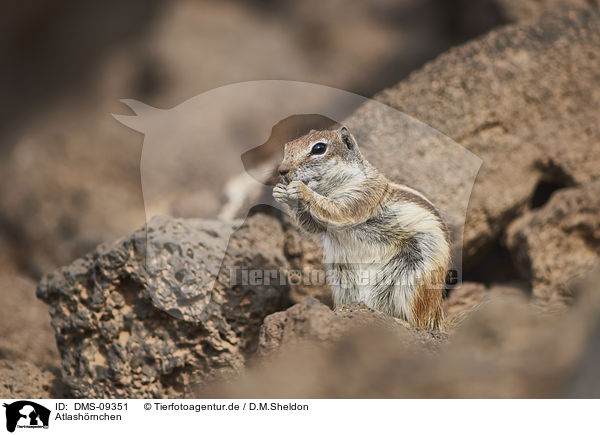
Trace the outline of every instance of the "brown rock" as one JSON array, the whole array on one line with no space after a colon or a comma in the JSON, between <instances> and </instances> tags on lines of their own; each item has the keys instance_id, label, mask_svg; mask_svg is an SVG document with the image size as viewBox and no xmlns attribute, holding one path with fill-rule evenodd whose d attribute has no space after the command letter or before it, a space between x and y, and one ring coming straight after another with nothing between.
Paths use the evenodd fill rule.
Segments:
<instances>
[{"instance_id":1,"label":"brown rock","mask_svg":"<svg viewBox=\"0 0 600 435\"><path fill-rule=\"evenodd\" d=\"M134 132L123 132L117 123L107 118L105 111L95 125L91 120L92 114L83 115L81 107L77 106L68 110L58 110L41 126L36 124L28 127L27 133L12 145L13 150L0 164L2 182L0 186L0 217L3 221L1 231L10 233L10 251L22 273L37 280L43 274L90 251L101 242L115 239L144 223L144 206L141 196L139 169L140 149Z\"/></svg>"},{"instance_id":2,"label":"brown rock","mask_svg":"<svg viewBox=\"0 0 600 435\"><path fill-rule=\"evenodd\" d=\"M488 290L484 284L471 282L463 282L461 286L452 290L444 301L444 309L447 323L453 325L457 323L472 310L477 308L481 304L485 298Z\"/></svg>"},{"instance_id":3,"label":"brown rock","mask_svg":"<svg viewBox=\"0 0 600 435\"><path fill-rule=\"evenodd\" d=\"M598 321L597 279L593 288L582 293L584 297L566 311L554 315L542 314L523 298L505 295L492 298L469 315L452 334L447 342L442 341L435 353L414 338L413 331L376 328L354 329L324 343L316 340L301 341L292 346L283 346L268 358L259 362L235 379L212 385L199 391L200 397L355 398L491 398L563 397L569 390L573 374L578 368L587 346L588 337ZM311 326L327 324L320 317L330 318L323 308L301 309L294 307L288 311L288 323L280 313L265 321L278 320L277 337L288 335L287 329L298 329L314 337ZM297 313L315 313L315 323L297 320Z\"/></svg>"},{"instance_id":4,"label":"brown rock","mask_svg":"<svg viewBox=\"0 0 600 435\"><path fill-rule=\"evenodd\" d=\"M304 299L308 297L314 298L326 305L332 308L333 302L330 286L327 283L325 270L322 263L323 257L323 253L320 240L316 237L297 230L293 225L289 225L285 233L284 253L290 265L290 269L287 274L290 285L290 300L294 303L299 303Z\"/></svg>"},{"instance_id":5,"label":"brown rock","mask_svg":"<svg viewBox=\"0 0 600 435\"><path fill-rule=\"evenodd\" d=\"M2 333L0 340L0 357L12 360L28 361L39 367L57 369L60 364L60 360L54 338L47 307L35 297L35 283L29 279L18 276L0 276L0 295L2 295L2 303L0 303L0 329Z\"/></svg>"},{"instance_id":6,"label":"brown rock","mask_svg":"<svg viewBox=\"0 0 600 435\"><path fill-rule=\"evenodd\" d=\"M584 354L578 363L565 390L567 397L574 398L600 398L600 379L597 374L600 363L600 313L598 285L600 281L600 269L596 269L577 284L575 293L582 299L582 303L589 304L586 308L587 313L595 313L595 319L588 331Z\"/></svg>"},{"instance_id":7,"label":"brown rock","mask_svg":"<svg viewBox=\"0 0 600 435\"><path fill-rule=\"evenodd\" d=\"M448 222L459 250L463 245L460 239L464 216L464 253L456 252L454 256L472 266L497 240L511 222L525 211L545 185L561 188L587 183L600 177L600 158L595 150L600 139L600 124L596 121L600 108L600 79L596 72L600 69L600 12L584 8L561 15L547 15L535 24L516 24L492 31L483 37L450 50L391 88L376 95L375 101L366 103L344 121L356 136L367 159L394 181L404 182L424 192L439 208ZM475 181L475 171L480 163L476 156L484 160ZM395 117L388 108L377 101L400 111Z\"/></svg>"},{"instance_id":8,"label":"brown rock","mask_svg":"<svg viewBox=\"0 0 600 435\"><path fill-rule=\"evenodd\" d=\"M512 223L507 232L507 244L519 266L531 279L533 286L533 294L539 302L551 304L568 300L572 295L572 285L574 281L584 275L600 261L600 181L580 187L557 191L547 204L526 214Z\"/></svg>"},{"instance_id":9,"label":"brown rock","mask_svg":"<svg viewBox=\"0 0 600 435\"><path fill-rule=\"evenodd\" d=\"M228 84L269 77L318 83L369 95L400 78L468 32L437 1L412 0L353 3L336 0L325 4L316 0L300 3L286 0L265 12L264 4L235 2L146 2L137 9L120 3L95 11L71 9L61 0L51 5L16 6L3 14L8 24L1 29L5 79L0 84L3 97L0 148L4 152L0 164L0 217L21 240L12 253L17 254L23 271L35 278L92 250L98 243L113 240L143 224L145 217L140 185L141 136L116 123L108 114L125 112L119 100L128 96L161 108L172 107L199 93ZM214 142L206 141L202 171L195 167L187 182L200 181L201 189L164 214L181 213L187 217L215 217L220 204L221 186L238 171L239 153L214 153ZM226 123L238 136L262 138L265 131L255 131L255 125L237 120ZM62 24L38 27L28 47L33 53L53 55L23 56L22 36L32 34L29 27L40 20ZM477 28L487 29L497 21L485 11L477 16ZM110 29L98 29L89 22L114 22ZM225 101L215 112L226 112L230 105ZM32 81L30 71L45 72ZM25 112L33 117L14 123ZM455 30L450 39L447 30L451 24ZM77 39L60 36L76 32ZM129 41L135 33L137 42Z\"/></svg>"},{"instance_id":10,"label":"brown rock","mask_svg":"<svg viewBox=\"0 0 600 435\"><path fill-rule=\"evenodd\" d=\"M283 232L277 219L264 215L255 215L242 224L238 222L236 231L227 244L230 224L207 221L153 217L148 226L113 244L100 246L91 254L44 278L38 286L38 296L48 304L62 359L62 377L76 397L182 397L189 393L192 379L199 382L241 369L247 356L256 349L259 328L265 316L285 307L287 287L277 281L256 280L235 276L236 269L278 272L287 267L283 253Z\"/></svg>"},{"instance_id":11,"label":"brown rock","mask_svg":"<svg viewBox=\"0 0 600 435\"><path fill-rule=\"evenodd\" d=\"M44 399L51 398L57 398L54 394L53 387L57 377L52 373L48 371L42 371L29 362L17 361L0 360L0 397L15 399L36 398L40 398Z\"/></svg>"},{"instance_id":12,"label":"brown rock","mask_svg":"<svg viewBox=\"0 0 600 435\"><path fill-rule=\"evenodd\" d=\"M572 8L598 8L598 4L587 0L497 0L492 1L499 6L500 10L509 20L523 22L536 22L544 13L553 12L560 10L566 10Z\"/></svg>"},{"instance_id":13,"label":"brown rock","mask_svg":"<svg viewBox=\"0 0 600 435\"><path fill-rule=\"evenodd\" d=\"M450 50L411 75L394 87L378 94L375 98L421 121L445 134L484 160L471 196L465 229L465 260L475 262L478 255L497 238L515 216L529 203L540 181L550 181L561 186L586 183L600 176L600 154L596 151L600 138L600 125L597 121L600 106L600 13L592 10L577 10L564 15L546 16L536 24L516 24L492 31L483 37ZM380 141L364 151L365 156L392 179L415 180L442 209L451 207L453 199L465 187L453 181L454 174L461 175L460 166L453 171L445 170L442 148L435 156L439 162L439 171L423 170L429 159L418 154L431 138L416 129L390 129L372 105L366 105L350 117L350 123L359 138L367 132L375 132Z\"/></svg>"},{"instance_id":14,"label":"brown rock","mask_svg":"<svg viewBox=\"0 0 600 435\"><path fill-rule=\"evenodd\" d=\"M305 341L325 343L335 342L352 330L369 327L390 331L397 334L404 334L403 339L416 342L432 347L437 346L446 336L442 333L431 332L409 329L405 328L399 320L375 311L362 304L343 305L334 311L311 297L298 304L294 305L285 311L272 314L266 318L260 332L258 351L259 355L267 355L278 349Z\"/></svg>"},{"instance_id":15,"label":"brown rock","mask_svg":"<svg viewBox=\"0 0 600 435\"><path fill-rule=\"evenodd\" d=\"M298 304L294 305L285 311L272 314L266 317L260 332L258 350L258 354L267 354L289 343L293 343L302 338L308 338L320 341L339 336L344 329L331 309L314 299L308 298Z\"/></svg>"},{"instance_id":16,"label":"brown rock","mask_svg":"<svg viewBox=\"0 0 600 435\"><path fill-rule=\"evenodd\" d=\"M495 298L501 297L512 296L522 300L526 299L529 292L528 285L523 282L510 282L502 284L494 284L488 288L483 283L471 282L463 282L461 286L452 290L444 301L444 309L446 316L446 328L453 329L469 316L472 312Z\"/></svg>"}]
</instances>

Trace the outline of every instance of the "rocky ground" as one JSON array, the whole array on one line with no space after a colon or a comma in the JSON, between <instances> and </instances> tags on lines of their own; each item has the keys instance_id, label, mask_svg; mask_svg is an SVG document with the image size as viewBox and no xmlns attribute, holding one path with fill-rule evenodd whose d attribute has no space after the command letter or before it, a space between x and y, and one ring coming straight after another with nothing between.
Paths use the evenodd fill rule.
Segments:
<instances>
[{"instance_id":1,"label":"rocky ground","mask_svg":"<svg viewBox=\"0 0 600 435\"><path fill-rule=\"evenodd\" d=\"M222 191L203 196L209 205L200 219L154 218L145 226L138 173L139 150L127 146L140 138L90 114L72 117L81 106L68 103L10 146L2 163L7 181L0 186L0 289L3 338L0 342L0 395L11 397L518 397L598 397L600 301L597 281L600 246L600 125L600 13L591 2L516 2L499 0L492 3L500 15L489 22L491 27L508 20L513 22L445 52L391 87L392 79L374 98L436 129L484 160L470 196L465 175L471 162L436 172L418 169L436 162L423 152L431 137L400 129L391 131L377 104L360 106L346 121L360 140L367 132L377 139L362 149L367 158L393 180L412 180L451 215L459 193L469 200L463 241L464 284L450 291L444 303L448 321L443 332L416 330L361 305L332 308L328 288L278 279L289 270L321 269L319 243L301 233L279 212L262 207L230 224L209 219L220 212ZM179 65L169 49L202 18L184 1L156 26L148 39L156 64L173 67L167 76L182 86L154 98L175 103L192 87L189 65ZM359 77L380 74L391 62L397 30L376 27L376 18L362 22L374 39L362 42L380 63L359 71L332 67L309 76L317 81L332 71L344 71L330 84L373 92ZM285 39L272 42L278 24L267 15L253 11L246 31L258 38L257 45L297 60L304 55L319 65L319 56L312 51L290 50ZM116 81L109 70L128 71L132 64L116 53L98 74L105 100L100 99L96 113L111 112L109 99L140 78L134 72ZM239 282L230 271L247 269L276 271L270 282ZM248 16L244 5L215 6L215 17ZM342 63L347 41L339 42L335 28L313 44L333 43ZM430 33L429 54L447 43L447 38ZM221 72L208 68L203 83L214 86ZM90 162L108 154L120 157L88 170ZM225 170L217 185L236 175ZM293 14L303 17L312 15L294 6ZM478 33L466 23L464 36ZM428 56L412 52L413 63ZM377 2L381 12L390 7L385 1ZM177 33L166 32L164 27L177 26ZM255 27L264 27L264 34L252 32ZM222 48L237 42L224 40ZM351 8L346 19L355 19Z\"/></svg>"}]
</instances>

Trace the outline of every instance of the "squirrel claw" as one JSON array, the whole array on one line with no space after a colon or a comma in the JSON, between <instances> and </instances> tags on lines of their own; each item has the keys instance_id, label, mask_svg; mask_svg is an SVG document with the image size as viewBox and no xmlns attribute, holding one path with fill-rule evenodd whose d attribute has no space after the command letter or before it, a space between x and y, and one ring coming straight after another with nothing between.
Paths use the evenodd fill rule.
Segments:
<instances>
[{"instance_id":1,"label":"squirrel claw","mask_svg":"<svg viewBox=\"0 0 600 435\"><path fill-rule=\"evenodd\" d=\"M278 202L283 203L287 202L288 196L287 192L287 188L283 183L279 183L274 187L273 192L273 198Z\"/></svg>"},{"instance_id":2,"label":"squirrel claw","mask_svg":"<svg viewBox=\"0 0 600 435\"><path fill-rule=\"evenodd\" d=\"M293 181L288 184L287 189L287 194L289 199L294 200L300 200L302 197L302 191L303 183L300 181Z\"/></svg>"}]
</instances>

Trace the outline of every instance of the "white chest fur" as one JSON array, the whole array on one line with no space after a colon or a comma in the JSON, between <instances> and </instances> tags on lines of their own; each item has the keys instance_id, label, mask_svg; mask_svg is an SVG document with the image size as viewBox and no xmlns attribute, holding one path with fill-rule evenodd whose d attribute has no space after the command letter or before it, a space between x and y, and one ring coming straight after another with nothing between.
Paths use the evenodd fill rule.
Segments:
<instances>
[{"instance_id":1,"label":"white chest fur","mask_svg":"<svg viewBox=\"0 0 600 435\"><path fill-rule=\"evenodd\" d=\"M380 243L370 243L354 237L351 230L327 232L323 237L324 262L331 275L333 296L336 304L362 302L370 306L375 305L373 300L374 294L373 289L385 266L395 253L393 249Z\"/></svg>"}]
</instances>

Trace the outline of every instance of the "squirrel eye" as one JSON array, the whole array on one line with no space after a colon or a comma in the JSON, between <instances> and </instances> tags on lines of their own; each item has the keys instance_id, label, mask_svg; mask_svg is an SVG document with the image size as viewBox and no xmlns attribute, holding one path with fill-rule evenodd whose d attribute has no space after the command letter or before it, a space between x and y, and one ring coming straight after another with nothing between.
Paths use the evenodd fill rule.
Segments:
<instances>
[{"instance_id":1,"label":"squirrel eye","mask_svg":"<svg viewBox=\"0 0 600 435\"><path fill-rule=\"evenodd\" d=\"M322 142L317 142L319 143L314 144L312 148L310 153L314 155L317 155L325 153L326 149L326 144Z\"/></svg>"}]
</instances>

